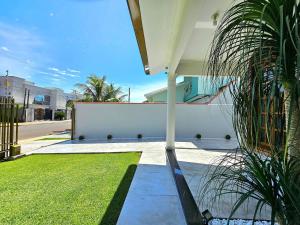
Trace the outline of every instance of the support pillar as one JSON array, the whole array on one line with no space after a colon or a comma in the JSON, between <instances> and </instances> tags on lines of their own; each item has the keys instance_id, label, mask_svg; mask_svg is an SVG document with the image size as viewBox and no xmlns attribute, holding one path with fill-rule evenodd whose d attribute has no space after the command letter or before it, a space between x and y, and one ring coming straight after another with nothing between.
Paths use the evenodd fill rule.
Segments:
<instances>
[{"instance_id":1,"label":"support pillar","mask_svg":"<svg viewBox=\"0 0 300 225\"><path fill-rule=\"evenodd\" d=\"M166 148L167 150L171 150L175 149L175 133L176 113L176 75L174 74L169 74L168 76L168 80L167 99L167 120L166 139Z\"/></svg>"}]
</instances>

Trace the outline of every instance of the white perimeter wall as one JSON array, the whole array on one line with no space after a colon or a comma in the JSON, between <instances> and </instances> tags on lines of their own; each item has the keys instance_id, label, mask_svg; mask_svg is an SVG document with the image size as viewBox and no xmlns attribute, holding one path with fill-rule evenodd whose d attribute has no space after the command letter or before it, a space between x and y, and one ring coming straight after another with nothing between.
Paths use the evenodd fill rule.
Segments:
<instances>
[{"instance_id":1,"label":"white perimeter wall","mask_svg":"<svg viewBox=\"0 0 300 225\"><path fill-rule=\"evenodd\" d=\"M114 138L136 138L137 134L141 134L145 137L165 137L166 133L166 123L167 109L166 104L114 104L76 103L75 108L76 112L75 129L75 137L79 137L80 135L84 135L86 139L106 139L108 134L112 134ZM235 137L231 120L232 105L225 105L213 104L209 105L191 104L177 104L176 109L176 138L193 138L198 133L202 134L202 138L223 138L227 134Z\"/></svg>"}]
</instances>

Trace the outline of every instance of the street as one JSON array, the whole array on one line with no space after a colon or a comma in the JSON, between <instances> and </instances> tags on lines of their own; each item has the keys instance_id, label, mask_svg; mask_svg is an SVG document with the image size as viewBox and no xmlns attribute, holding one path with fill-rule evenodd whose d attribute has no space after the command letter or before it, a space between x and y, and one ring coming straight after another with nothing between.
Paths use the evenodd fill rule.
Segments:
<instances>
[{"instance_id":1,"label":"street","mask_svg":"<svg viewBox=\"0 0 300 225\"><path fill-rule=\"evenodd\" d=\"M32 138L43 136L55 133L64 131L68 129L71 129L71 122L72 121L69 120L65 121L49 121L37 122L22 124L19 125L19 140L31 139Z\"/></svg>"}]
</instances>

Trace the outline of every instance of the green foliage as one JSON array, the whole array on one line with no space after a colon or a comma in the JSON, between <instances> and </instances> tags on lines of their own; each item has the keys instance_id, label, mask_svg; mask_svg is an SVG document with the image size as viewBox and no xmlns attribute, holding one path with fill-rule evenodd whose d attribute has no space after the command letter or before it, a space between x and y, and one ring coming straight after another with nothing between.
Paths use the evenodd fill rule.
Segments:
<instances>
[{"instance_id":1,"label":"green foliage","mask_svg":"<svg viewBox=\"0 0 300 225\"><path fill-rule=\"evenodd\" d=\"M91 102L121 102L125 100L126 95L123 95L123 94L120 87L116 87L113 83L109 84L106 81L106 77L104 76L100 77L95 75L90 75L92 76L89 76L85 84L76 84L76 87L82 90L84 95L84 101Z\"/></svg>"},{"instance_id":2,"label":"green foliage","mask_svg":"<svg viewBox=\"0 0 300 225\"><path fill-rule=\"evenodd\" d=\"M55 120L63 120L65 117L65 112L61 111L56 111L54 116Z\"/></svg>"},{"instance_id":3,"label":"green foliage","mask_svg":"<svg viewBox=\"0 0 300 225\"><path fill-rule=\"evenodd\" d=\"M291 126L300 126L300 121L294 121L298 124L291 124L293 110L299 117L299 104L296 104L300 94L300 43L299 26L300 12L299 1L291 0L245 0L238 2L230 9L225 14L218 27L213 43L209 61L208 73L212 75L215 82L219 82L221 75L227 74L232 82L231 92L233 96L235 115L234 119L236 131L238 132L243 146L255 148L259 145L259 131L264 125L268 134L268 142L271 141L270 133L274 125L269 123L273 120L262 121L261 116L262 112L266 113L266 118L274 117L271 110L272 99L277 98L284 92L285 96L285 103L291 102L295 104L290 104L291 108L286 105L288 115L287 120L287 130L292 139L299 139L300 137L291 133ZM284 120L284 115L277 115L278 119ZM297 148L300 154L299 145Z\"/></svg>"},{"instance_id":4,"label":"green foliage","mask_svg":"<svg viewBox=\"0 0 300 225\"><path fill-rule=\"evenodd\" d=\"M30 156L10 162L0 163L0 191L1 207L6 210L0 210L0 224L18 224L27 225L40 224L55 225L59 224L88 225L92 225L96 224L107 225L116 224L119 215L124 202L138 162L140 157L140 153L124 153L120 154L82 154L38 155Z\"/></svg>"},{"instance_id":5,"label":"green foliage","mask_svg":"<svg viewBox=\"0 0 300 225\"><path fill-rule=\"evenodd\" d=\"M229 219L233 216L237 209L239 209L243 204L247 206L249 200L257 200L255 208L253 218L255 220L264 206L270 206L272 210L270 217L273 222L277 219L280 224L287 225L293 225L299 223L300 213L300 190L299 181L300 177L299 170L300 163L299 159L292 157L287 161L284 152L280 151L277 155L274 154L267 156L244 148L241 152L229 153L218 162L218 166L210 169L208 176L209 178L202 191L202 199L207 195L213 192L214 198L209 200L216 202L224 195L228 197L232 194L231 198L235 198L235 200Z\"/></svg>"},{"instance_id":6,"label":"green foliage","mask_svg":"<svg viewBox=\"0 0 300 225\"><path fill-rule=\"evenodd\" d=\"M68 108L72 108L74 105L74 100L68 100L66 104L67 109Z\"/></svg>"},{"instance_id":7,"label":"green foliage","mask_svg":"<svg viewBox=\"0 0 300 225\"><path fill-rule=\"evenodd\" d=\"M214 171L213 175L207 186L216 189L219 194L234 193L240 194L240 198L235 203L232 213L244 202L250 199L257 199L256 214L264 204L272 207L272 224L277 219L280 224L297 224L300 220L299 202L300 170L299 162L300 150L300 110L299 106L300 82L300 34L299 30L300 10L299 0L239 0L226 12L217 29L214 39L209 59L208 72L212 77L214 83L219 82L223 74L232 81L230 89L233 98L234 110L234 125L242 150L240 154L231 154L225 157ZM267 135L267 141L271 147L268 156L255 152L260 145L260 133L263 126ZM272 143L272 131L276 125L277 121L285 121L286 125L277 128L281 136L275 138L282 139L286 131L286 143ZM284 95L286 117L271 105L273 101ZM262 112L267 119L262 119Z\"/></svg>"}]
</instances>

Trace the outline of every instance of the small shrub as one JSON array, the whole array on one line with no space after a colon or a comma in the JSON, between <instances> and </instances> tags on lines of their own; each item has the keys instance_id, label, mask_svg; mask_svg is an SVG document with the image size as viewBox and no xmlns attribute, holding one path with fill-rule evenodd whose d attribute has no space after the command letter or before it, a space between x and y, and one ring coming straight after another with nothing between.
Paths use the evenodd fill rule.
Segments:
<instances>
[{"instance_id":1,"label":"small shrub","mask_svg":"<svg viewBox=\"0 0 300 225\"><path fill-rule=\"evenodd\" d=\"M202 135L198 133L198 135L197 133L195 137L198 139L201 139L202 137Z\"/></svg>"},{"instance_id":2,"label":"small shrub","mask_svg":"<svg viewBox=\"0 0 300 225\"><path fill-rule=\"evenodd\" d=\"M65 117L65 112L61 111L57 111L56 113L55 111L54 119L57 120L63 120Z\"/></svg>"},{"instance_id":3,"label":"small shrub","mask_svg":"<svg viewBox=\"0 0 300 225\"><path fill-rule=\"evenodd\" d=\"M137 137L139 139L141 139L143 137L142 134L138 134Z\"/></svg>"},{"instance_id":4,"label":"small shrub","mask_svg":"<svg viewBox=\"0 0 300 225\"><path fill-rule=\"evenodd\" d=\"M230 140L231 138L231 136L227 134L225 137L226 140Z\"/></svg>"},{"instance_id":5,"label":"small shrub","mask_svg":"<svg viewBox=\"0 0 300 225\"><path fill-rule=\"evenodd\" d=\"M85 138L85 136L83 135L81 135L77 138L80 140L84 140Z\"/></svg>"},{"instance_id":6,"label":"small shrub","mask_svg":"<svg viewBox=\"0 0 300 225\"><path fill-rule=\"evenodd\" d=\"M110 140L113 138L111 134L109 134L108 136L107 134L107 139Z\"/></svg>"}]
</instances>

